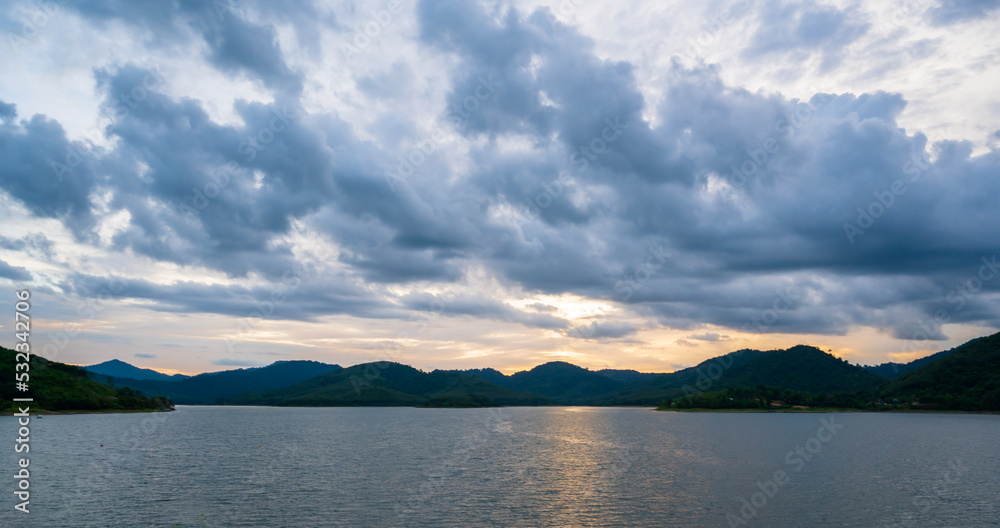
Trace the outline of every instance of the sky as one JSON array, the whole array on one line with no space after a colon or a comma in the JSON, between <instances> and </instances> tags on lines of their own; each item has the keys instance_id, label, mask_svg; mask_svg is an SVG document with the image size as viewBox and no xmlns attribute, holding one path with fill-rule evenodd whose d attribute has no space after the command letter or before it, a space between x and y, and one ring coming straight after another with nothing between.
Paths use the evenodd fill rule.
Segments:
<instances>
[{"instance_id":1,"label":"sky","mask_svg":"<svg viewBox=\"0 0 1000 528\"><path fill-rule=\"evenodd\" d=\"M390 359L425 369L493 367L508 373L559 359L586 367L668 372L734 350L811 344L857 364L909 361L1000 329L1000 98L1000 0L958 0L886 2L715 0L616 3L587 0L278 2L246 0L103 1L15 0L0 6L0 279L13 313L16 291L30 290L32 351L56 361L87 365L117 358L144 368L192 374L304 358L345 365ZM2 323L7 347L15 341L13 319Z\"/></svg>"}]
</instances>

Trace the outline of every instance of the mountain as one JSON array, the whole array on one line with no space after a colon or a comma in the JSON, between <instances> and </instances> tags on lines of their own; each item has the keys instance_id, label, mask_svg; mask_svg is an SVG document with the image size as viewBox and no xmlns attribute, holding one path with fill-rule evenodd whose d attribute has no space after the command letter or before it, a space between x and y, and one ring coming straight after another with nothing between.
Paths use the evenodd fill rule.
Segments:
<instances>
[{"instance_id":1,"label":"mountain","mask_svg":"<svg viewBox=\"0 0 1000 528\"><path fill-rule=\"evenodd\" d=\"M883 363L876 366L862 366L867 370L890 379L894 379L907 373L916 370L937 360L949 355L957 349L957 347L952 349L940 352L906 363L897 363L893 362Z\"/></svg>"},{"instance_id":2,"label":"mountain","mask_svg":"<svg viewBox=\"0 0 1000 528\"><path fill-rule=\"evenodd\" d=\"M624 383L635 383L652 379L660 375L656 373L645 373L629 369L603 369L595 372L617 381Z\"/></svg>"},{"instance_id":3,"label":"mountain","mask_svg":"<svg viewBox=\"0 0 1000 528\"><path fill-rule=\"evenodd\" d=\"M968 342L945 356L887 383L879 392L887 400L897 399L908 402L917 401L922 407L943 409L1000 411L1000 333Z\"/></svg>"},{"instance_id":4,"label":"mountain","mask_svg":"<svg viewBox=\"0 0 1000 528\"><path fill-rule=\"evenodd\" d=\"M547 396L562 404L578 404L589 403L597 399L616 393L624 387L625 383L617 381L593 371L565 362L558 361L544 364L527 371L518 372L509 376L506 386L513 389Z\"/></svg>"},{"instance_id":5,"label":"mountain","mask_svg":"<svg viewBox=\"0 0 1000 528\"><path fill-rule=\"evenodd\" d=\"M554 403L570 405L591 403L596 399L610 396L623 388L626 383L587 369L566 362L556 361L537 366L528 371L523 371L507 376L493 369L472 369L461 371L453 371L478 377L504 387L519 391L531 393L551 398Z\"/></svg>"},{"instance_id":6,"label":"mountain","mask_svg":"<svg viewBox=\"0 0 1000 528\"><path fill-rule=\"evenodd\" d=\"M884 378L811 346L800 345L788 349L771 351L743 350L708 360L696 366L673 373L660 375L628 386L621 394L595 403L626 405L649 405L665 399L673 399L689 395L731 388L771 387L776 389L816 393L873 391L885 382Z\"/></svg>"},{"instance_id":7,"label":"mountain","mask_svg":"<svg viewBox=\"0 0 1000 528\"><path fill-rule=\"evenodd\" d=\"M229 398L226 403L240 405L317 406L399 406L478 407L500 405L535 405L551 403L549 399L537 395L520 392L496 385L482 378L458 372L437 370L426 373L409 366L391 362L383 362L358 365L319 376L287 387Z\"/></svg>"},{"instance_id":8,"label":"mountain","mask_svg":"<svg viewBox=\"0 0 1000 528\"><path fill-rule=\"evenodd\" d=\"M13 409L16 404L12 398L30 397L34 400L30 405L32 412L53 411L112 411L135 410L165 410L174 408L169 399L159 397L145 397L128 388L114 389L91 380L88 372L78 367L48 360L35 354L31 354L27 370L17 369L18 359L15 351L0 347L0 410ZM15 385L15 374L28 373L26 380L29 388L27 392L18 391Z\"/></svg>"},{"instance_id":9,"label":"mountain","mask_svg":"<svg viewBox=\"0 0 1000 528\"><path fill-rule=\"evenodd\" d=\"M119 360L115 359L101 363L82 367L85 370L103 376L141 380L179 381L191 377L181 374L169 375L150 369L140 368Z\"/></svg>"},{"instance_id":10,"label":"mountain","mask_svg":"<svg viewBox=\"0 0 1000 528\"><path fill-rule=\"evenodd\" d=\"M191 405L220 403L226 399L239 394L264 391L289 386L332 371L341 370L341 366L312 361L280 361L264 367L240 369L202 374L178 381L145 380L100 376L100 380L114 386L124 386L139 390L147 394L160 394L168 397L178 404Z\"/></svg>"},{"instance_id":11,"label":"mountain","mask_svg":"<svg viewBox=\"0 0 1000 528\"><path fill-rule=\"evenodd\" d=\"M178 381L105 378L110 384L168 397L181 404L222 404L298 406L412 406L475 407L498 405L650 405L683 399L683 407L743 408L770 408L773 401L790 406L858 408L885 410L903 407L968 410L998 409L1000 399L1000 333L897 367L911 370L891 380L877 373L884 368L893 369L892 363L869 368L857 366L814 347L801 345L782 350L763 351L744 349L704 361L699 365L672 373L657 374L608 369L594 371L564 362L551 362L507 376L492 368L451 371L436 370L428 373L409 366L387 362L363 364L347 368L310 361L285 361L264 367L203 374ZM899 400L904 405L885 405L881 402Z\"/></svg>"},{"instance_id":12,"label":"mountain","mask_svg":"<svg viewBox=\"0 0 1000 528\"><path fill-rule=\"evenodd\" d=\"M471 369L460 371L453 371L467 374L484 379L492 383L502 386L506 386L507 377L501 372L492 368L485 368L481 369Z\"/></svg>"}]
</instances>

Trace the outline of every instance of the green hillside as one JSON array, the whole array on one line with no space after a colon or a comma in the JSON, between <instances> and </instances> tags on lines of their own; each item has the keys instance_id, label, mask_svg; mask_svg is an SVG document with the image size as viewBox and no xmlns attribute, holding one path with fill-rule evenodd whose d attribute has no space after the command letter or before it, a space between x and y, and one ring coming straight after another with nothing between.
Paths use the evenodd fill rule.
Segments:
<instances>
[{"instance_id":1,"label":"green hillside","mask_svg":"<svg viewBox=\"0 0 1000 528\"><path fill-rule=\"evenodd\" d=\"M814 347L800 345L784 350L767 351L743 350L708 360L696 366L669 374L664 374L629 386L620 394L599 402L603 404L636 405L653 405L665 399L673 399L733 388L769 387L777 390L798 391L811 393L875 391L886 379Z\"/></svg>"},{"instance_id":2,"label":"green hillside","mask_svg":"<svg viewBox=\"0 0 1000 528\"><path fill-rule=\"evenodd\" d=\"M165 410L173 408L173 404L169 399L161 397L146 397L130 388L115 389L91 380L87 372L79 367L47 360L35 354L30 355L28 385L30 389L27 393L18 391L15 385L16 352L0 346L0 399L0 408L5 412L14 408L13 398L30 397L35 400L30 404L32 412L53 411L110 411Z\"/></svg>"},{"instance_id":3,"label":"green hillside","mask_svg":"<svg viewBox=\"0 0 1000 528\"><path fill-rule=\"evenodd\" d=\"M547 398L498 386L483 379L461 373L446 371L423 372L412 367L390 362L363 364L315 377L291 386L253 394L246 394L226 399L227 404L248 405L305 406L399 406L478 407L498 405L537 405L551 402Z\"/></svg>"},{"instance_id":4,"label":"green hillside","mask_svg":"<svg viewBox=\"0 0 1000 528\"><path fill-rule=\"evenodd\" d=\"M874 390L884 382L883 378L815 347L800 345L784 350L777 350L763 354L741 369L727 371L720 380L728 387L754 387L760 385L774 387L785 390L819 392L849 392Z\"/></svg>"},{"instance_id":5,"label":"green hillside","mask_svg":"<svg viewBox=\"0 0 1000 528\"><path fill-rule=\"evenodd\" d=\"M955 351L958 347L940 352L906 363L888 362L873 366L864 366L864 368L869 371L889 379L893 379L931 363L948 355Z\"/></svg>"},{"instance_id":6,"label":"green hillside","mask_svg":"<svg viewBox=\"0 0 1000 528\"><path fill-rule=\"evenodd\" d=\"M902 376L888 383L879 391L884 399L897 399L908 402L918 402L921 407L960 410L983 410L1000 411L1000 333L972 341L956 349L949 355Z\"/></svg>"}]
</instances>

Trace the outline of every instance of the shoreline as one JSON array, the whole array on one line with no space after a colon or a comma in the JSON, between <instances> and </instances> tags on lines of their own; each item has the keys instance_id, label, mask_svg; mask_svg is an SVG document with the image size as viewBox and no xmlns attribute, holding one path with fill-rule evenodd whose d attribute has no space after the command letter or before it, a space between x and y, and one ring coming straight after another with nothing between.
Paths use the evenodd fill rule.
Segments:
<instances>
[{"instance_id":1,"label":"shoreline","mask_svg":"<svg viewBox=\"0 0 1000 528\"><path fill-rule=\"evenodd\" d=\"M370 408L395 408L459 410L472 409L519 408L578 408L601 409L642 409L659 412L716 413L758 413L762 414L773 413L854 413L882 414L901 413L932 414L971 414L1000 415L998 411L926 410L871 410L840 408L784 409L767 410L755 409L659 409L654 405L616 405L612 406L590 405L504 405L485 407L429 407L406 405L351 405L329 406L288 406L266 405L247 405L187 404L177 407L223 407L232 408L315 409Z\"/></svg>"},{"instance_id":2,"label":"shoreline","mask_svg":"<svg viewBox=\"0 0 1000 528\"><path fill-rule=\"evenodd\" d=\"M376 408L444 409L448 410L514 408L532 408L549 407L605 409L646 409L658 412L699 413L742 413L775 414L811 413L815 414L846 413L890 414L963 414L1000 415L997 411L930 410L913 409L871 410L840 408L784 409L765 410L761 409L707 409L703 408L683 409L660 409L650 405L627 406L623 405L611 406L589 405L505 405L485 407L431 407L402 405L300 406L248 405L206 405L190 404L184 407L216 407L245 408L258 407L300 409ZM174 412L176 409L110 410L71 410L51 411L43 409L31 410L31 416L43 415L117 414ZM12 416L18 409L12 409L0 415Z\"/></svg>"},{"instance_id":3,"label":"shoreline","mask_svg":"<svg viewBox=\"0 0 1000 528\"><path fill-rule=\"evenodd\" d=\"M29 414L33 417L49 415L65 415L88 414L112 414L135 413L148 413L171 412L175 409L166 409L124 410L71 410L51 411L43 409L32 409ZM12 409L8 412L4 412L2 416L14 416L10 413L17 413L18 409Z\"/></svg>"}]
</instances>

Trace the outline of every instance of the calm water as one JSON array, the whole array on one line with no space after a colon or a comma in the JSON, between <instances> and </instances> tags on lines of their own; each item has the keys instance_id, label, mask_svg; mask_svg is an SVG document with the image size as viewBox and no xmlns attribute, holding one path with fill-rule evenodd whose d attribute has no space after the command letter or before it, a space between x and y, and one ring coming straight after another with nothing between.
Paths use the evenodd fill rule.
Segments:
<instances>
[{"instance_id":1,"label":"calm water","mask_svg":"<svg viewBox=\"0 0 1000 528\"><path fill-rule=\"evenodd\" d=\"M940 526L959 527L1000 526L1000 416L885 414L712 414L660 413L642 409L572 408L523 408L452 410L393 408L279 409L269 408L181 407L174 413L53 416L31 420L31 514L13 511L12 480L6 479L0 525L50 527L133 526L137 527L308 526L511 526L725 527L738 518L742 526L793 527L834 526ZM15 473L15 453L8 446L0 457L4 474ZM4 444L15 439L14 419L0 419Z\"/></svg>"}]
</instances>

